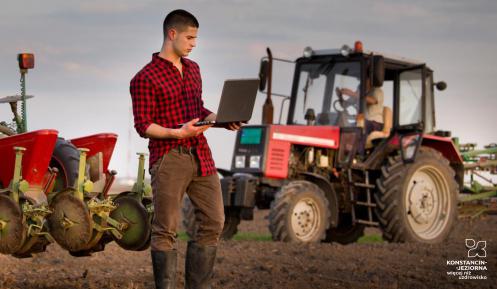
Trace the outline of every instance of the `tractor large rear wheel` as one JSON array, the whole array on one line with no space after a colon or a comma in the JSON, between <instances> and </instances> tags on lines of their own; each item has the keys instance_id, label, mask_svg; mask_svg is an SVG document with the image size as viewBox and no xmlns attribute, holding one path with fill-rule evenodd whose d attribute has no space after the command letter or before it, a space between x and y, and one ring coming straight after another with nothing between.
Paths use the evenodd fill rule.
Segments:
<instances>
[{"instance_id":1,"label":"tractor large rear wheel","mask_svg":"<svg viewBox=\"0 0 497 289\"><path fill-rule=\"evenodd\" d=\"M310 243L313 242L319 242L324 239L326 235L326 231L330 225L329 221L330 215L328 202L323 191L316 185L307 181L292 181L280 189L271 205L269 217L269 229L272 235L273 240L277 241Z\"/></svg>"},{"instance_id":2,"label":"tractor large rear wheel","mask_svg":"<svg viewBox=\"0 0 497 289\"><path fill-rule=\"evenodd\" d=\"M439 243L447 238L457 217L457 204L458 186L455 180L455 172L450 166L448 161L437 151L430 148L421 147L414 162L409 164L404 164L400 156L390 158L388 162L382 169L382 176L377 180L378 188L375 198L377 203L377 214L383 233L384 239L393 242L408 242Z\"/></svg>"}]
</instances>

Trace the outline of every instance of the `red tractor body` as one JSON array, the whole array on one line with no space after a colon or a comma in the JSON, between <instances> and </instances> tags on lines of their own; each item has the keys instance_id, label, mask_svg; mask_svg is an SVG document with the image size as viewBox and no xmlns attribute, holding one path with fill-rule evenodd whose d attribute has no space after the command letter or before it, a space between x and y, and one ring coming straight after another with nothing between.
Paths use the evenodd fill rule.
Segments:
<instances>
[{"instance_id":1,"label":"red tractor body","mask_svg":"<svg viewBox=\"0 0 497 289\"><path fill-rule=\"evenodd\" d=\"M337 149L339 142L339 127L332 127L300 126L271 125L267 127L269 137L267 150L267 157L265 164L264 176L269 178L284 179L288 178L288 165L290 157L290 149L292 145L312 146L333 149Z\"/></svg>"}]
</instances>

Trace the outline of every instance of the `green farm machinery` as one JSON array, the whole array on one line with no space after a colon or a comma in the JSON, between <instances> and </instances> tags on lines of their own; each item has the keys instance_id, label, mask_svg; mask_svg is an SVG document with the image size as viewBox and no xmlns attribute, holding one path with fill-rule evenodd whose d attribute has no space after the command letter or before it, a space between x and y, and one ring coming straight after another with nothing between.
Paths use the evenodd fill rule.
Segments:
<instances>
[{"instance_id":1,"label":"green farm machinery","mask_svg":"<svg viewBox=\"0 0 497 289\"><path fill-rule=\"evenodd\" d=\"M464 171L467 179L463 188L460 200L460 216L473 218L478 216L485 212L492 213L497 213L497 182L493 176L497 175L497 144L494 143L484 146L484 149L476 149L476 144L472 143L466 144L459 144L459 139L453 138L454 142L458 145L461 156L464 162Z\"/></svg>"},{"instance_id":2,"label":"green farm machinery","mask_svg":"<svg viewBox=\"0 0 497 289\"><path fill-rule=\"evenodd\" d=\"M18 57L21 74L21 94L0 98L0 103L9 103L14 117L12 123L0 122L0 157L2 161L0 168L0 253L9 254L21 258L30 257L35 253L43 252L50 243L56 242L74 256L88 256L104 249L106 244L113 241L127 250L143 250L149 247L153 211L150 185L145 183L144 165L146 156L139 153L139 168L136 182L131 190L114 195L109 194L117 172L108 169L117 139L117 135L112 133L103 133L67 140L59 137L57 130L50 129L27 131L27 119L26 100L33 97L26 94L26 72L34 66L34 55L21 53ZM21 102L20 113L17 102Z\"/></svg>"}]
</instances>

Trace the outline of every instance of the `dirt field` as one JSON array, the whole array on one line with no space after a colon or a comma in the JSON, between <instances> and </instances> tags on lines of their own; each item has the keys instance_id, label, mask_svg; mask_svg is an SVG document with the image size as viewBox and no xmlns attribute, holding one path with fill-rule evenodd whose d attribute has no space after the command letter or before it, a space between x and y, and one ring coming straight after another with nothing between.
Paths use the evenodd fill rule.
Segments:
<instances>
[{"instance_id":1,"label":"dirt field","mask_svg":"<svg viewBox=\"0 0 497 289\"><path fill-rule=\"evenodd\" d=\"M497 288L497 216L489 216L479 220L460 222L447 243L434 246L415 244L392 244L384 243L356 244L344 246L336 244L319 244L305 245L258 241L228 241L221 244L215 269L214 288L251 288L255 289L276 288L290 289L295 288L471 288ZM148 251L140 252L131 252L120 249L116 244L112 243L105 250L90 257L78 258L72 257L56 245L51 245L46 252L29 259L18 259L8 256L0 255L0 288L153 288L152 273ZM465 238L487 241L486 258L472 258L486 261L486 271L472 271L472 275L485 275L488 280L459 280L456 276L447 276L447 271L455 271L455 265L447 266L447 260L469 260L465 246ZM265 217L267 212L256 212L256 222L242 222L240 231L268 234ZM180 241L180 247L179 288L183 288L183 269L185 241ZM368 233L377 234L377 230L368 230Z\"/></svg>"}]
</instances>

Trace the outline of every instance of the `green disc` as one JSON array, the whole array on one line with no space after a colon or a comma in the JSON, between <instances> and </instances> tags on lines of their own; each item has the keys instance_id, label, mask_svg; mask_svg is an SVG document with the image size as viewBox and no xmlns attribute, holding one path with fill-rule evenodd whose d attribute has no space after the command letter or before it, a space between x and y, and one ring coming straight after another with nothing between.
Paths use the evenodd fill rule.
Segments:
<instances>
[{"instance_id":1,"label":"green disc","mask_svg":"<svg viewBox=\"0 0 497 289\"><path fill-rule=\"evenodd\" d=\"M116 243L123 248L127 250L132 250L136 251L141 250L146 246L150 238L151 230L151 226L146 209L136 198L128 195L118 196L114 201L117 207L114 211L111 212L110 217L117 221L126 225L126 228L121 233L123 238L119 239L115 238Z\"/></svg>"}]
</instances>

